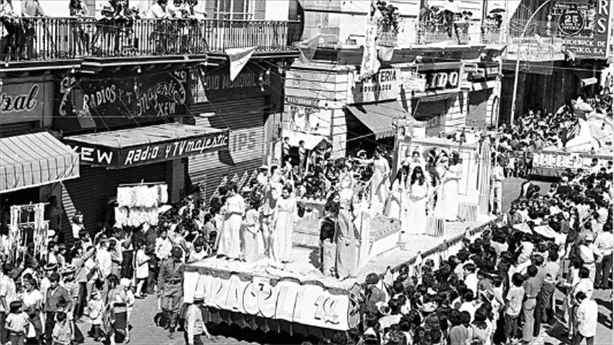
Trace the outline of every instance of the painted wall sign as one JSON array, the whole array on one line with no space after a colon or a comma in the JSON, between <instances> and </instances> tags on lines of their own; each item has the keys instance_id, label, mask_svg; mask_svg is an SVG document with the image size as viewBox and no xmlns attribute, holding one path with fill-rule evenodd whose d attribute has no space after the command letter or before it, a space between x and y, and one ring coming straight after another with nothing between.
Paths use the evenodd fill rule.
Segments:
<instances>
[{"instance_id":1,"label":"painted wall sign","mask_svg":"<svg viewBox=\"0 0 614 345\"><path fill-rule=\"evenodd\" d=\"M255 97L259 95L264 95L272 93L272 89L280 90L283 88L280 76L276 68L265 69L253 63L248 63L237 76L234 81L230 81L230 74L228 65L209 69L202 68L204 75L194 72L193 79L197 79L200 85L196 86L192 83L193 94L197 95L198 99L195 98L195 103L199 103L239 97Z\"/></svg>"},{"instance_id":2,"label":"painted wall sign","mask_svg":"<svg viewBox=\"0 0 614 345\"><path fill-rule=\"evenodd\" d=\"M80 154L82 164L88 165L103 166L115 168L122 168L141 165L194 156L223 149L228 147L229 139L229 134L227 130L222 132L210 133L196 137L168 142L124 148L110 148L106 147L90 146L86 144L74 142L67 138L64 140L76 152Z\"/></svg>"},{"instance_id":3,"label":"painted wall sign","mask_svg":"<svg viewBox=\"0 0 614 345\"><path fill-rule=\"evenodd\" d=\"M350 83L350 90L347 104L380 102L386 100L394 100L399 97L401 76L401 71L398 69L381 69L379 72L368 78L362 81L355 81L354 83Z\"/></svg>"},{"instance_id":4,"label":"painted wall sign","mask_svg":"<svg viewBox=\"0 0 614 345\"><path fill-rule=\"evenodd\" d=\"M559 1L554 4L553 9L554 20L559 35L563 37L563 44L565 48L579 58L606 59L610 54L608 49L609 39L609 34L611 36L610 17L614 2L610 0L598 0L594 1L586 2Z\"/></svg>"},{"instance_id":5,"label":"painted wall sign","mask_svg":"<svg viewBox=\"0 0 614 345\"><path fill-rule=\"evenodd\" d=\"M17 84L8 84L0 85L0 124L6 124L42 120L43 114L43 99L44 95L42 83L21 83Z\"/></svg>"},{"instance_id":6,"label":"painted wall sign","mask_svg":"<svg viewBox=\"0 0 614 345\"><path fill-rule=\"evenodd\" d=\"M60 84L60 99L54 124L54 128L60 130L73 130L82 128L76 118L88 118L93 119L92 126L108 129L137 123L158 122L164 118L186 114L186 102L189 91L187 87L187 71L175 71L152 76L141 76L101 79L76 78L71 76L65 77Z\"/></svg>"},{"instance_id":7,"label":"painted wall sign","mask_svg":"<svg viewBox=\"0 0 614 345\"><path fill-rule=\"evenodd\" d=\"M319 284L300 283L295 280L282 280L272 281L263 277L248 277L236 274L231 274L226 276L218 275L214 272L210 274L199 274L199 272L186 272L184 284L184 301L192 301L195 292L199 289L204 289L209 295L204 304L208 307L271 319L283 320L310 326L342 331L350 329L349 320L358 320L350 311L358 315L359 309L350 300L349 293L342 291L331 291Z\"/></svg>"}]
</instances>

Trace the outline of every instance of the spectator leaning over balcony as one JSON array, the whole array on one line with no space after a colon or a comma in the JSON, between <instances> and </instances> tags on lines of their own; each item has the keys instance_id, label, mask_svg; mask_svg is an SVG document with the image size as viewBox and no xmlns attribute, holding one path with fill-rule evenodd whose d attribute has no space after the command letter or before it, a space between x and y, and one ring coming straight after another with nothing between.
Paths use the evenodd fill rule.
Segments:
<instances>
[{"instance_id":1,"label":"spectator leaning over balcony","mask_svg":"<svg viewBox=\"0 0 614 345\"><path fill-rule=\"evenodd\" d=\"M186 0L186 2L189 12L191 18L198 19L203 19L207 17L207 12L203 10L199 9L197 9L198 5L198 0Z\"/></svg>"},{"instance_id":2,"label":"spectator leaning over balcony","mask_svg":"<svg viewBox=\"0 0 614 345\"><path fill-rule=\"evenodd\" d=\"M6 0L0 0L0 60L4 61L8 60L10 54L8 51L10 47L9 45L11 38L14 34L15 22L15 15L13 11L12 5Z\"/></svg>"},{"instance_id":3,"label":"spectator leaning over balcony","mask_svg":"<svg viewBox=\"0 0 614 345\"><path fill-rule=\"evenodd\" d=\"M151 36L150 39L155 42L155 52L158 54L162 54L167 51L168 39L168 34L167 32L169 24L165 21L160 21L155 24L154 31ZM162 20L172 18L167 11L168 0L157 0L155 4L152 5L151 10L152 15L156 19Z\"/></svg>"},{"instance_id":4,"label":"spectator leaning over balcony","mask_svg":"<svg viewBox=\"0 0 614 345\"><path fill-rule=\"evenodd\" d=\"M89 52L89 35L85 31L84 25L79 24L74 27L75 35L77 38L78 54L85 54ZM76 17L80 20L81 18L89 16L89 12L83 1L84 0L70 0L69 6L70 16Z\"/></svg>"},{"instance_id":5,"label":"spectator leaning over balcony","mask_svg":"<svg viewBox=\"0 0 614 345\"><path fill-rule=\"evenodd\" d=\"M24 35L21 35L18 44L19 56L25 60L35 58L34 49L34 42L36 37L35 24L35 19L26 19L22 22ZM21 7L22 16L26 18L37 17L44 17L45 14L38 0L22 0ZM44 25L43 30L48 33L48 28Z\"/></svg>"}]
</instances>

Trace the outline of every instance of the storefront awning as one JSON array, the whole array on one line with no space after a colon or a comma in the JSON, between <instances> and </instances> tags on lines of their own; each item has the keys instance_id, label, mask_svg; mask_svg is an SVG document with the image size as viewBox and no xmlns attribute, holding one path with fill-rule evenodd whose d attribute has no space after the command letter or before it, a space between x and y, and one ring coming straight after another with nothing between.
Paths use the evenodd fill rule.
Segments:
<instances>
[{"instance_id":1,"label":"storefront awning","mask_svg":"<svg viewBox=\"0 0 614 345\"><path fill-rule=\"evenodd\" d=\"M393 126L393 120L400 118L412 118L398 102L394 101L395 102L389 102L372 104L352 105L347 107L350 113L374 133L377 140L395 135L395 130Z\"/></svg>"},{"instance_id":2,"label":"storefront awning","mask_svg":"<svg viewBox=\"0 0 614 345\"><path fill-rule=\"evenodd\" d=\"M96 133L65 137L64 141L80 154L81 164L111 168L124 168L189 157L220 150L228 147L229 131L198 126L175 123Z\"/></svg>"},{"instance_id":3,"label":"storefront awning","mask_svg":"<svg viewBox=\"0 0 614 345\"><path fill-rule=\"evenodd\" d=\"M0 192L6 192L39 186L79 177L79 155L47 132L36 133L0 138Z\"/></svg>"},{"instance_id":4,"label":"storefront awning","mask_svg":"<svg viewBox=\"0 0 614 345\"><path fill-rule=\"evenodd\" d=\"M323 136L288 130L283 130L283 137L289 137L289 145L294 147L298 147L300 142L303 141L305 142L305 148L308 150L312 150L319 146L327 147L331 145L329 140Z\"/></svg>"},{"instance_id":5,"label":"storefront awning","mask_svg":"<svg viewBox=\"0 0 614 345\"><path fill-rule=\"evenodd\" d=\"M457 97L460 92L459 90L434 90L436 91L418 92L414 94L413 99L418 99L421 103L432 102L439 102L444 100L453 99Z\"/></svg>"},{"instance_id":6,"label":"storefront awning","mask_svg":"<svg viewBox=\"0 0 614 345\"><path fill-rule=\"evenodd\" d=\"M478 83L473 83L472 86L472 91L477 91L495 88L497 83L496 82L495 80L491 80L491 81L482 82Z\"/></svg>"}]
</instances>

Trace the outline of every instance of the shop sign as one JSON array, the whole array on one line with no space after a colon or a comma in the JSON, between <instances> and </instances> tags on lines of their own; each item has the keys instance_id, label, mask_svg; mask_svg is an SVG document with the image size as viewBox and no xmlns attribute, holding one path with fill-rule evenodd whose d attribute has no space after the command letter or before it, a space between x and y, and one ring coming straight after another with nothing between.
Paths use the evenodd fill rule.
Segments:
<instances>
[{"instance_id":1,"label":"shop sign","mask_svg":"<svg viewBox=\"0 0 614 345\"><path fill-rule=\"evenodd\" d=\"M489 78L495 77L499 75L500 73L500 71L499 66L492 66L486 68L486 76Z\"/></svg>"},{"instance_id":2,"label":"shop sign","mask_svg":"<svg viewBox=\"0 0 614 345\"><path fill-rule=\"evenodd\" d=\"M611 157L599 156L594 155L573 153L554 151L550 151L548 152L539 152L535 153L534 162L534 167L547 168L564 169L568 168L573 169L583 169L590 166L593 158L597 158L599 166L607 166L607 161L612 159Z\"/></svg>"},{"instance_id":3,"label":"shop sign","mask_svg":"<svg viewBox=\"0 0 614 345\"><path fill-rule=\"evenodd\" d=\"M596 0L598 1L584 2L560 1L555 3L553 9L554 21L556 24L559 36L563 37L563 44L567 50L578 58L601 59L606 59L609 54L608 49L609 35L611 30L610 25L610 13L614 1L608 0Z\"/></svg>"},{"instance_id":4,"label":"shop sign","mask_svg":"<svg viewBox=\"0 0 614 345\"><path fill-rule=\"evenodd\" d=\"M425 73L420 73L420 77L426 80L426 91L438 89L455 89L459 87L459 70L454 70L452 71L436 71Z\"/></svg>"},{"instance_id":5,"label":"shop sign","mask_svg":"<svg viewBox=\"0 0 614 345\"><path fill-rule=\"evenodd\" d=\"M151 76L139 77L141 76L103 79L76 78L68 75L61 81L60 88L61 97L58 109L58 120L54 122L54 128L61 130L80 129L79 124L74 122L78 117L89 118L95 120L95 126L106 129L155 121L174 116L186 114L186 102L188 94L187 83L187 71L175 71Z\"/></svg>"},{"instance_id":6,"label":"shop sign","mask_svg":"<svg viewBox=\"0 0 614 345\"><path fill-rule=\"evenodd\" d=\"M6 124L41 120L43 116L43 101L44 93L40 83L20 83L18 84L8 84L0 85L0 124Z\"/></svg>"},{"instance_id":7,"label":"shop sign","mask_svg":"<svg viewBox=\"0 0 614 345\"><path fill-rule=\"evenodd\" d=\"M106 147L90 146L86 144L73 142L69 138L64 140L72 149L80 155L82 164L120 168L142 165L165 161L169 160L194 156L223 149L228 147L229 135L228 131L210 133L196 137L156 144L141 145L127 148L110 148Z\"/></svg>"},{"instance_id":8,"label":"shop sign","mask_svg":"<svg viewBox=\"0 0 614 345\"><path fill-rule=\"evenodd\" d=\"M351 87L350 97L348 104L380 102L386 100L395 100L399 97L400 87L401 73L399 69L381 69L380 71L372 76L361 81L356 80Z\"/></svg>"},{"instance_id":9,"label":"shop sign","mask_svg":"<svg viewBox=\"0 0 614 345\"><path fill-rule=\"evenodd\" d=\"M317 108L319 105L319 100L315 99L306 98L293 96L286 96L285 99L286 104L296 105Z\"/></svg>"},{"instance_id":10,"label":"shop sign","mask_svg":"<svg viewBox=\"0 0 614 345\"><path fill-rule=\"evenodd\" d=\"M358 315L360 308L354 307L357 303L351 303L349 294L345 291L332 291L319 284L307 283L303 284L293 279L273 281L267 278L234 274L224 276L215 272L201 275L197 272L186 272L184 284L184 301L192 301L197 287L211 293L204 303L207 307L270 319L283 320L304 325L342 331L352 328L348 320L357 320L354 314Z\"/></svg>"},{"instance_id":11,"label":"shop sign","mask_svg":"<svg viewBox=\"0 0 614 345\"><path fill-rule=\"evenodd\" d=\"M280 90L283 88L277 68L265 69L255 64L248 63L232 82L230 79L229 65L219 68L217 67L212 70L203 69L204 75L199 75L200 83L206 97L207 101L213 101L225 99L254 97L271 93L271 89L276 90Z\"/></svg>"}]
</instances>

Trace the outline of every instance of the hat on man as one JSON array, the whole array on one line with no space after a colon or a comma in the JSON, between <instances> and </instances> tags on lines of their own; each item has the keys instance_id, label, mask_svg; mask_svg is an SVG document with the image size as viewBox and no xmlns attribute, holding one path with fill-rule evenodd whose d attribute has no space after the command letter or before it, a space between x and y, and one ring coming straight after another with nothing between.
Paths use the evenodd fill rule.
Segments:
<instances>
[{"instance_id":1,"label":"hat on man","mask_svg":"<svg viewBox=\"0 0 614 345\"><path fill-rule=\"evenodd\" d=\"M76 266L74 265L70 264L66 266L61 270L61 274L63 275L67 275L72 274L76 272Z\"/></svg>"},{"instance_id":2,"label":"hat on man","mask_svg":"<svg viewBox=\"0 0 614 345\"><path fill-rule=\"evenodd\" d=\"M421 308L421 311L426 313L430 313L435 311L437 308L437 304L434 302L427 302L429 303L425 303Z\"/></svg>"},{"instance_id":3,"label":"hat on man","mask_svg":"<svg viewBox=\"0 0 614 345\"><path fill-rule=\"evenodd\" d=\"M368 284L377 284L379 281L379 276L375 273L370 273L366 278L365 282Z\"/></svg>"},{"instance_id":4,"label":"hat on man","mask_svg":"<svg viewBox=\"0 0 614 345\"><path fill-rule=\"evenodd\" d=\"M44 270L47 271L51 271L56 270L58 265L55 263L49 263L51 264L47 264L44 266Z\"/></svg>"}]
</instances>

